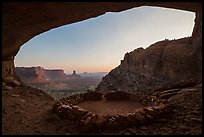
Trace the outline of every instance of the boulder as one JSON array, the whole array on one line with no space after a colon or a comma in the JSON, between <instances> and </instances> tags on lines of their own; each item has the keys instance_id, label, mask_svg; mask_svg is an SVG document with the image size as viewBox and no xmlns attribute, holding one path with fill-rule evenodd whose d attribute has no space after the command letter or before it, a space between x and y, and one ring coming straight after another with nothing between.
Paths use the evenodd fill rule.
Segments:
<instances>
[{"instance_id":1,"label":"boulder","mask_svg":"<svg viewBox=\"0 0 204 137\"><path fill-rule=\"evenodd\" d=\"M21 84L22 83L14 79L16 78L13 77L6 77L4 80L5 82L12 86L20 86Z\"/></svg>"}]
</instances>

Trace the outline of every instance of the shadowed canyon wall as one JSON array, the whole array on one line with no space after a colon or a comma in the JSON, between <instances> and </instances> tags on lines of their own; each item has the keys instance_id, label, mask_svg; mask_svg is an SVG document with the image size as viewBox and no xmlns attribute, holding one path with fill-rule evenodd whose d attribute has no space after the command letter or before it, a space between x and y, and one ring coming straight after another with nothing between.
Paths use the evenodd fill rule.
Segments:
<instances>
[{"instance_id":1,"label":"shadowed canyon wall","mask_svg":"<svg viewBox=\"0 0 204 137\"><path fill-rule=\"evenodd\" d=\"M111 91L109 90L120 91L143 92L145 92L150 94L160 87L166 87L166 85L171 85L175 83L184 82L189 82L202 81L202 12L196 12L195 24L194 27L193 32L191 37L178 39L179 40L166 40L157 42L151 45L147 49L139 48L129 53L126 53L120 65L114 69L107 75L103 78L101 82L95 90L102 91Z\"/></svg>"},{"instance_id":2,"label":"shadowed canyon wall","mask_svg":"<svg viewBox=\"0 0 204 137\"><path fill-rule=\"evenodd\" d=\"M101 91L122 91L141 92L152 93L155 88L164 86L165 85L169 85L183 81L187 81L191 82L200 81L202 78L202 65L197 55L200 54L200 51L193 52L194 48L192 42L192 36L187 38L183 38L176 40L166 40L157 42L151 45L147 49L139 48L133 51L125 54L124 60L122 60L120 65L114 69L107 75L103 78L101 83L98 86L96 90Z\"/></svg>"},{"instance_id":3,"label":"shadowed canyon wall","mask_svg":"<svg viewBox=\"0 0 204 137\"><path fill-rule=\"evenodd\" d=\"M39 34L54 28L87 19L101 15L107 12L117 12L129 9L134 7L145 6L155 6L171 8L186 10L196 12L195 24L190 45L192 45L192 54L196 59L196 64L199 64L199 68L202 69L202 63L201 65L202 57L202 3L190 2L82 2L54 3L15 3L9 2L11 3L3 3L2 10L2 79L9 76L15 76L14 71L14 58L17 53L22 45L35 36Z\"/></svg>"}]
</instances>

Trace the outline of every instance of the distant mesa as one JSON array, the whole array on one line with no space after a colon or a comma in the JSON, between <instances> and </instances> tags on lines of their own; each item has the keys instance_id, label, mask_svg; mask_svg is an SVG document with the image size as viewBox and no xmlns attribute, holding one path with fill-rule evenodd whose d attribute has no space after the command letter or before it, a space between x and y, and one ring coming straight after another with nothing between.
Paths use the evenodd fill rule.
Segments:
<instances>
[{"instance_id":1,"label":"distant mesa","mask_svg":"<svg viewBox=\"0 0 204 137\"><path fill-rule=\"evenodd\" d=\"M107 72L97 72L95 73L91 72L93 73L84 72L80 74L80 76L85 77L103 77L109 73Z\"/></svg>"},{"instance_id":2,"label":"distant mesa","mask_svg":"<svg viewBox=\"0 0 204 137\"><path fill-rule=\"evenodd\" d=\"M77 79L83 77L88 77L101 78L105 76L108 72L104 72L90 73L86 72L79 74L74 70L73 69L73 73L69 75L65 73L63 69L44 69L44 68L40 66L35 66L37 67L15 67L15 74L23 81L21 82L28 83L49 83L51 81L55 81L71 79Z\"/></svg>"},{"instance_id":3,"label":"distant mesa","mask_svg":"<svg viewBox=\"0 0 204 137\"><path fill-rule=\"evenodd\" d=\"M64 70L60 69L56 69L50 70L42 68L44 67L38 66L36 67L15 67L15 72L17 76L19 76L22 81L26 83L28 82L32 82L36 83L41 82L45 82L49 80L59 80L66 79L66 74L65 76Z\"/></svg>"}]
</instances>

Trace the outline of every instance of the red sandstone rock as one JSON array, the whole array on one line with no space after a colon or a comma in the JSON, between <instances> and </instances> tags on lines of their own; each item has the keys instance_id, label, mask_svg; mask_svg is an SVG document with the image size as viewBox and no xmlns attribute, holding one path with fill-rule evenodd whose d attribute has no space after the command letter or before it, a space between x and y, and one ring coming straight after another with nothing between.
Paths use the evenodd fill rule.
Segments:
<instances>
[{"instance_id":1,"label":"red sandstone rock","mask_svg":"<svg viewBox=\"0 0 204 137\"><path fill-rule=\"evenodd\" d=\"M33 83L38 82L36 83L44 82L48 80L56 80L65 79L66 77L65 72L64 74L64 70L54 70L56 69L51 70L45 69L39 66L37 67L29 67L31 68L23 67L15 67L15 71L16 75L20 77L23 82L35 82Z\"/></svg>"},{"instance_id":2,"label":"red sandstone rock","mask_svg":"<svg viewBox=\"0 0 204 137\"><path fill-rule=\"evenodd\" d=\"M161 41L151 45L147 49L143 49L139 48L129 53L126 53L124 59L119 66L109 72L109 74L104 77L101 82L96 89L98 91L114 90L118 91L122 90L123 91L139 92L151 93L155 87L161 86L171 82L175 83L184 80L192 79L190 80L195 81L201 79L202 70L200 69L200 65L203 65L197 63L198 58L192 54L192 38L183 38L176 40L169 41L167 40Z\"/></svg>"}]
</instances>

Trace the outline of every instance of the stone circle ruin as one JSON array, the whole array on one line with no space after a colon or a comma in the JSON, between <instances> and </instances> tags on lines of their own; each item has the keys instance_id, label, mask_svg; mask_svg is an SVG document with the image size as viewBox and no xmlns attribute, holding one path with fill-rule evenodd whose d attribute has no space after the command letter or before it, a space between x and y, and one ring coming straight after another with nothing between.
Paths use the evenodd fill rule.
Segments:
<instances>
[{"instance_id":1,"label":"stone circle ruin","mask_svg":"<svg viewBox=\"0 0 204 137\"><path fill-rule=\"evenodd\" d=\"M91 91L93 92L89 92L82 94L77 94L61 99L53 105L52 111L57 114L60 118L78 121L79 125L82 130L87 132L91 130L92 131L107 129L116 129L128 127L133 126L139 126L147 123L151 123L153 120L158 118L167 114L166 103L161 100L152 97L152 98L145 96L139 96L129 92L125 92L119 91L102 93L98 92ZM128 109L124 107L130 106L132 103L132 107ZM116 105L119 104L122 106L114 106L114 101ZM105 103L109 105L104 106ZM106 107L109 106L109 108Z\"/></svg>"}]
</instances>

